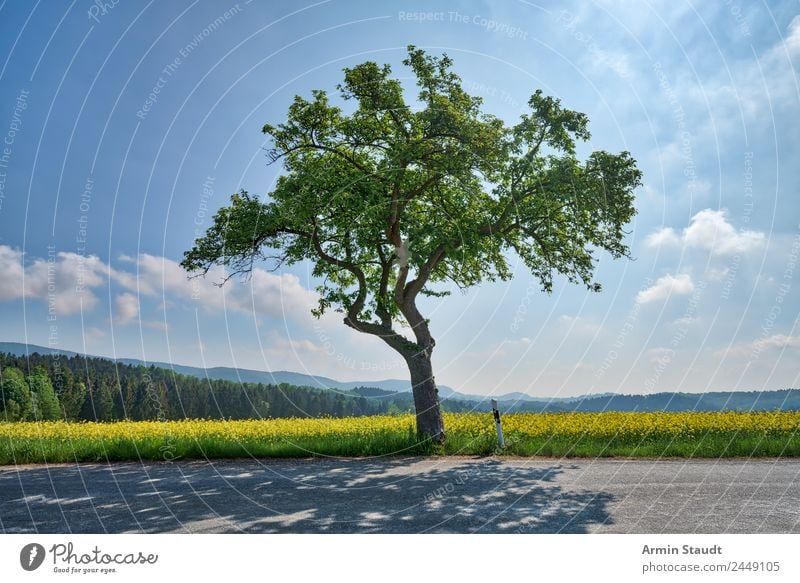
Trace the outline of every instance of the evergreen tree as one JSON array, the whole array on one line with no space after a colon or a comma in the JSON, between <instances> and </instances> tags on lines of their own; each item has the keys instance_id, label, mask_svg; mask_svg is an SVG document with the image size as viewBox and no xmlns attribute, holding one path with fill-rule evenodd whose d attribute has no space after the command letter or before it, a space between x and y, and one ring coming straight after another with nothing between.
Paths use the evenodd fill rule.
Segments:
<instances>
[{"instance_id":1,"label":"evergreen tree","mask_svg":"<svg viewBox=\"0 0 800 583\"><path fill-rule=\"evenodd\" d=\"M0 375L0 419L11 421L22 420L29 417L32 409L32 402L30 390L22 372L18 368L12 367L6 367Z\"/></svg>"},{"instance_id":2,"label":"evergreen tree","mask_svg":"<svg viewBox=\"0 0 800 583\"><path fill-rule=\"evenodd\" d=\"M58 366L54 366L52 375L55 392L61 407L62 416L67 420L77 420L80 415L80 411L86 399L87 393L86 387L84 383L77 380L71 370L68 366L64 366L59 362Z\"/></svg>"},{"instance_id":3,"label":"evergreen tree","mask_svg":"<svg viewBox=\"0 0 800 583\"><path fill-rule=\"evenodd\" d=\"M32 404L30 418L37 420L54 420L61 417L61 409L50 378L44 367L38 366L33 371L28 377L27 381L30 389Z\"/></svg>"}]
</instances>

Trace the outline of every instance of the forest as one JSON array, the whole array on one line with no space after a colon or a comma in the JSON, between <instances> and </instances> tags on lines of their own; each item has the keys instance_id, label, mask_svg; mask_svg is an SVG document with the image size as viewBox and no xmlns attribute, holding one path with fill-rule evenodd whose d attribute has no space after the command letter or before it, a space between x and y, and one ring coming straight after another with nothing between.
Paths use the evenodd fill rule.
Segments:
<instances>
[{"instance_id":1,"label":"forest","mask_svg":"<svg viewBox=\"0 0 800 583\"><path fill-rule=\"evenodd\" d=\"M169 369L125 364L106 359L82 356L44 355L33 353L26 357L0 352L0 421L65 419L75 421L154 420L169 420L189 418L220 419L234 419L331 416L338 417L406 413L412 406L411 396L365 387L346 391L294 386L285 384L241 383L224 380L206 379L179 374Z\"/></svg>"}]
</instances>

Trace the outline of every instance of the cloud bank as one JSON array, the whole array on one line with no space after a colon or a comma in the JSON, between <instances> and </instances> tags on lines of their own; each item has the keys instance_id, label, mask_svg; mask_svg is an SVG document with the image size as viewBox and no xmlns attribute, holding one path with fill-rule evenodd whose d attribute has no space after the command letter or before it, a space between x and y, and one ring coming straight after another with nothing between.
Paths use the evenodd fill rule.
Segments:
<instances>
[{"instance_id":1,"label":"cloud bank","mask_svg":"<svg viewBox=\"0 0 800 583\"><path fill-rule=\"evenodd\" d=\"M761 248L765 242L765 233L749 230L738 230L728 221L726 210L705 209L699 212L692 217L688 226L680 234L670 227L661 228L648 235L644 242L650 248L683 245L687 247L708 250L714 255L730 255L747 253Z\"/></svg>"}]
</instances>

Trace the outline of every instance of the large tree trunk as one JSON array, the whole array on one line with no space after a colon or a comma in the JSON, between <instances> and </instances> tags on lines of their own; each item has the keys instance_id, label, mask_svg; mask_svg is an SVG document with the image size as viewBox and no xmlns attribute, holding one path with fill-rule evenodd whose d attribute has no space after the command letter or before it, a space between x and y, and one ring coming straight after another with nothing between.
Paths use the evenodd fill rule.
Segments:
<instances>
[{"instance_id":1,"label":"large tree trunk","mask_svg":"<svg viewBox=\"0 0 800 583\"><path fill-rule=\"evenodd\" d=\"M431 360L427 352L423 351L406 357L406 361L409 367L416 413L417 429L419 436L428 437L436 443L443 443L445 435L442 414L437 389L434 378Z\"/></svg>"}]
</instances>

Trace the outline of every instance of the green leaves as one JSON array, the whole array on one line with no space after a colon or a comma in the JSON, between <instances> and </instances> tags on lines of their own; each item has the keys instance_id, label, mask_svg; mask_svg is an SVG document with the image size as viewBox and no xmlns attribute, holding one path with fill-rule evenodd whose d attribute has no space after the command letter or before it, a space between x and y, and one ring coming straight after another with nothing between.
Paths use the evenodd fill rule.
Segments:
<instances>
[{"instance_id":1,"label":"green leaves","mask_svg":"<svg viewBox=\"0 0 800 583\"><path fill-rule=\"evenodd\" d=\"M389 66L368 62L344 70L344 81L337 88L349 112L331 104L325 91L314 91L310 98L296 97L283 124L262 127L273 142L270 159L283 164L285 172L265 203L243 191L233 196L230 206L220 209L208 231L185 256L182 266L205 273L213 265L225 265L230 273L247 273L257 261L274 260L274 267L304 259L313 262L313 274L321 279L318 315L331 308L345 312L347 324L401 345L391 326L402 318L413 327L419 346L433 346L415 302L419 294L442 296L440 282L466 288L487 280L512 278L508 259L515 252L549 292L556 273L596 291L600 288L593 278L596 251L603 250L618 258L628 255L624 227L635 215L633 190L640 185L641 175L629 153L594 152L583 162L576 158L576 142L590 139L587 116L564 108L560 101L537 90L529 100L530 111L513 127L481 111L481 98L467 94L447 54L437 58L411 45L404 63L415 74L420 108L407 106L401 84Z\"/></svg>"},{"instance_id":2,"label":"green leaves","mask_svg":"<svg viewBox=\"0 0 800 583\"><path fill-rule=\"evenodd\" d=\"M521 121L513 129L515 150L530 160L537 155L542 144L546 144L558 152L574 155L575 151L575 140L587 141L591 136L587 128L588 119L584 114L562 108L560 99L544 96L541 90L536 90L528 103L532 110L531 114L521 116Z\"/></svg>"}]
</instances>

